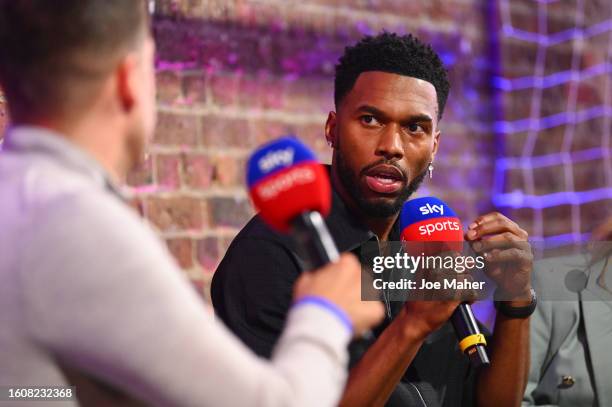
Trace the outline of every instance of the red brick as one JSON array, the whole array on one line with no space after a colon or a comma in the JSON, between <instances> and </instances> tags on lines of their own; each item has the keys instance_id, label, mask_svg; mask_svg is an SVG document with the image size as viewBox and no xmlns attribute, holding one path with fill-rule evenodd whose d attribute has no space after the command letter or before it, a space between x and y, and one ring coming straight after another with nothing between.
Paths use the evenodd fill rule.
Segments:
<instances>
[{"instance_id":1,"label":"red brick","mask_svg":"<svg viewBox=\"0 0 612 407\"><path fill-rule=\"evenodd\" d=\"M248 109L269 109L286 110L286 93L287 82L282 76L272 75L270 72L264 71L257 72L259 73L246 75L241 77L239 83L239 89L236 102L239 106Z\"/></svg>"},{"instance_id":2,"label":"red brick","mask_svg":"<svg viewBox=\"0 0 612 407\"><path fill-rule=\"evenodd\" d=\"M541 105L540 116L543 117L554 115L559 113L566 112L568 107L568 95L569 88L565 85L560 85L556 86L543 89L541 95Z\"/></svg>"},{"instance_id":3,"label":"red brick","mask_svg":"<svg viewBox=\"0 0 612 407\"><path fill-rule=\"evenodd\" d=\"M504 137L505 151L506 156L511 156L509 157L517 156L521 156L525 143L528 138L528 132L521 132L519 133L509 134ZM446 138L446 134L442 134L443 140ZM441 145L445 142L442 140Z\"/></svg>"},{"instance_id":4,"label":"red brick","mask_svg":"<svg viewBox=\"0 0 612 407\"><path fill-rule=\"evenodd\" d=\"M155 157L156 163L156 174L157 184L164 187L173 189L177 189L181 186L180 179L179 166L181 162L181 156L177 154L160 154Z\"/></svg>"},{"instance_id":5,"label":"red brick","mask_svg":"<svg viewBox=\"0 0 612 407\"><path fill-rule=\"evenodd\" d=\"M146 206L148 219L162 231L188 231L190 230L201 231L206 224L205 207L205 202L195 198L180 196L179 197L167 198L152 197L147 200Z\"/></svg>"},{"instance_id":6,"label":"red brick","mask_svg":"<svg viewBox=\"0 0 612 407\"><path fill-rule=\"evenodd\" d=\"M529 32L536 33L538 32L538 22L537 5L534 4L532 7L528 7L526 8L522 6L516 7L512 7L513 2L509 2L510 7L512 26L518 29ZM516 4L516 1L513 3Z\"/></svg>"},{"instance_id":7,"label":"red brick","mask_svg":"<svg viewBox=\"0 0 612 407\"><path fill-rule=\"evenodd\" d=\"M243 157L221 155L216 157L215 164L215 183L223 187L231 187L239 185L244 185L246 161L247 160Z\"/></svg>"},{"instance_id":8,"label":"red brick","mask_svg":"<svg viewBox=\"0 0 612 407\"><path fill-rule=\"evenodd\" d=\"M145 161L139 164L138 167L128 173L126 181L128 185L138 187L136 186L141 186L150 185L153 183L152 164L152 158L150 154Z\"/></svg>"},{"instance_id":9,"label":"red brick","mask_svg":"<svg viewBox=\"0 0 612 407\"><path fill-rule=\"evenodd\" d=\"M566 190L566 179L562 165L556 165L547 167L533 168L532 170L533 182L535 191L534 192L535 195L543 195Z\"/></svg>"},{"instance_id":10,"label":"red brick","mask_svg":"<svg viewBox=\"0 0 612 407\"><path fill-rule=\"evenodd\" d=\"M199 263L205 270L210 271L214 271L216 268L220 259L220 254L218 241L218 237L209 237L197 240L196 244L196 248L197 258Z\"/></svg>"},{"instance_id":11,"label":"red brick","mask_svg":"<svg viewBox=\"0 0 612 407\"><path fill-rule=\"evenodd\" d=\"M203 72L193 74L185 75L182 80L182 86L184 97L184 102L189 105L201 105L206 103L206 78Z\"/></svg>"},{"instance_id":12,"label":"red brick","mask_svg":"<svg viewBox=\"0 0 612 407\"><path fill-rule=\"evenodd\" d=\"M284 135L293 134L296 129L289 124L284 122L273 120L262 119L258 120L251 121L251 127L254 139L257 145L262 144L276 138Z\"/></svg>"},{"instance_id":13,"label":"red brick","mask_svg":"<svg viewBox=\"0 0 612 407\"><path fill-rule=\"evenodd\" d=\"M511 219L515 222L532 237L534 236L534 220L535 214L533 208L521 208L519 209L514 209L509 211L507 215Z\"/></svg>"},{"instance_id":14,"label":"red brick","mask_svg":"<svg viewBox=\"0 0 612 407\"><path fill-rule=\"evenodd\" d=\"M211 75L209 83L211 95L213 103L222 106L226 106L237 105L241 89L240 90L241 75L226 73L218 73L220 74Z\"/></svg>"},{"instance_id":15,"label":"red brick","mask_svg":"<svg viewBox=\"0 0 612 407\"><path fill-rule=\"evenodd\" d=\"M544 75L550 75L562 71L571 70L572 66L572 59L573 55L572 42L565 42L555 45L549 46L546 50L544 69ZM532 61L532 65L535 65L535 57Z\"/></svg>"},{"instance_id":16,"label":"red brick","mask_svg":"<svg viewBox=\"0 0 612 407\"><path fill-rule=\"evenodd\" d=\"M207 189L211 184L214 171L214 166L211 162L210 158L205 155L199 154L184 154L182 157L182 174L183 184L188 187L194 189Z\"/></svg>"},{"instance_id":17,"label":"red brick","mask_svg":"<svg viewBox=\"0 0 612 407\"><path fill-rule=\"evenodd\" d=\"M503 40L501 53L502 57L502 63L503 73L505 77L512 78L533 75L534 73L534 66L537 56L537 47L532 44L517 40L511 39Z\"/></svg>"},{"instance_id":18,"label":"red brick","mask_svg":"<svg viewBox=\"0 0 612 407\"><path fill-rule=\"evenodd\" d=\"M524 171L521 169L510 169L504 172L504 192L510 193L516 190L524 191L525 186L524 175Z\"/></svg>"},{"instance_id":19,"label":"red brick","mask_svg":"<svg viewBox=\"0 0 612 407\"><path fill-rule=\"evenodd\" d=\"M582 233L590 233L612 213L612 200L606 199L608 200L602 200L585 203L580 208L580 212Z\"/></svg>"},{"instance_id":20,"label":"red brick","mask_svg":"<svg viewBox=\"0 0 612 407\"><path fill-rule=\"evenodd\" d=\"M561 151L563 144L566 130L566 126L558 126L547 129L545 129L537 133L532 156L538 156L550 154L556 154ZM518 152L517 150L517 155L522 155L523 145ZM527 142L526 138L524 142Z\"/></svg>"},{"instance_id":21,"label":"red brick","mask_svg":"<svg viewBox=\"0 0 612 407\"><path fill-rule=\"evenodd\" d=\"M160 112L158 116L158 122L154 138L155 144L178 146L180 145L195 146L197 139L197 116L190 114L180 114Z\"/></svg>"},{"instance_id":22,"label":"red brick","mask_svg":"<svg viewBox=\"0 0 612 407\"><path fill-rule=\"evenodd\" d=\"M611 17L610 4L608 0L591 0L584 3L584 8L585 20L593 24L605 21L606 19Z\"/></svg>"},{"instance_id":23,"label":"red brick","mask_svg":"<svg viewBox=\"0 0 612 407\"><path fill-rule=\"evenodd\" d=\"M574 134L572 147L572 151L579 151L594 148L601 148L603 140L605 117L601 117L590 120L577 123L574 129Z\"/></svg>"},{"instance_id":24,"label":"red brick","mask_svg":"<svg viewBox=\"0 0 612 407\"><path fill-rule=\"evenodd\" d=\"M609 86L609 82L612 75L607 78L603 75L600 76L586 80L580 82L575 90L577 91L576 98L576 110L578 111L596 106L605 104L604 98L606 97L605 92L612 92L612 87Z\"/></svg>"},{"instance_id":25,"label":"red brick","mask_svg":"<svg viewBox=\"0 0 612 407\"><path fill-rule=\"evenodd\" d=\"M546 226L545 231L545 236L552 236L570 233L572 233L572 205L557 205L542 209L542 217Z\"/></svg>"},{"instance_id":26,"label":"red brick","mask_svg":"<svg viewBox=\"0 0 612 407\"><path fill-rule=\"evenodd\" d=\"M202 133L201 142L204 147L232 148L238 148L251 149L254 145L252 134L248 121L244 119L220 117L213 115L206 115L200 119L201 123Z\"/></svg>"},{"instance_id":27,"label":"red brick","mask_svg":"<svg viewBox=\"0 0 612 407\"><path fill-rule=\"evenodd\" d=\"M193 243L191 239L187 238L182 238L180 239L169 239L166 241L168 248L170 252L174 257L179 265L183 269L188 269L192 268L194 264L193 259Z\"/></svg>"},{"instance_id":28,"label":"red brick","mask_svg":"<svg viewBox=\"0 0 612 407\"><path fill-rule=\"evenodd\" d=\"M285 98L284 108L289 111L300 113L320 113L327 114L330 110L334 110L333 101L333 82L329 80L322 81L308 80L296 80L288 83Z\"/></svg>"},{"instance_id":29,"label":"red brick","mask_svg":"<svg viewBox=\"0 0 612 407\"><path fill-rule=\"evenodd\" d=\"M605 170L605 161L600 159L601 160L594 160L577 163L572 164L574 183L574 190L581 191L610 187L610 185L606 183Z\"/></svg>"},{"instance_id":30,"label":"red brick","mask_svg":"<svg viewBox=\"0 0 612 407\"><path fill-rule=\"evenodd\" d=\"M242 228L253 215L253 210L247 198L216 197L208 199L208 204L210 212L211 227L221 227Z\"/></svg>"},{"instance_id":31,"label":"red brick","mask_svg":"<svg viewBox=\"0 0 612 407\"><path fill-rule=\"evenodd\" d=\"M504 120L510 121L528 118L531 114L531 106L533 102L533 89L522 89L511 92L507 92L503 94L502 98L504 110Z\"/></svg>"},{"instance_id":32,"label":"red brick","mask_svg":"<svg viewBox=\"0 0 612 407\"><path fill-rule=\"evenodd\" d=\"M318 153L323 153L330 149L327 143L325 136L325 122L315 123L305 125L297 126L295 130L295 134L299 139L310 147L314 151Z\"/></svg>"},{"instance_id":33,"label":"red brick","mask_svg":"<svg viewBox=\"0 0 612 407\"><path fill-rule=\"evenodd\" d=\"M176 71L161 71L156 74L157 94L157 101L161 104L174 104L181 101L182 99L181 81Z\"/></svg>"}]
</instances>

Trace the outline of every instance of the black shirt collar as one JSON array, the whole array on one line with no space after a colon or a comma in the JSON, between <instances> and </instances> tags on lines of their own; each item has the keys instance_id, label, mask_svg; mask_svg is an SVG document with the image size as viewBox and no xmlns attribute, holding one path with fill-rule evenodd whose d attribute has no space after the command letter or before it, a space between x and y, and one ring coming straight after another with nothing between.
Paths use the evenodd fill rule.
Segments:
<instances>
[{"instance_id":1,"label":"black shirt collar","mask_svg":"<svg viewBox=\"0 0 612 407\"><path fill-rule=\"evenodd\" d=\"M326 219L326 223L335 241L340 252L351 251L370 241L377 241L377 236L351 213L337 191L334 189L332 183L332 207L329 215ZM394 224L389 237L389 241L398 241L400 236L399 229L399 216L397 220ZM331 166L326 166L329 172L331 173Z\"/></svg>"}]
</instances>

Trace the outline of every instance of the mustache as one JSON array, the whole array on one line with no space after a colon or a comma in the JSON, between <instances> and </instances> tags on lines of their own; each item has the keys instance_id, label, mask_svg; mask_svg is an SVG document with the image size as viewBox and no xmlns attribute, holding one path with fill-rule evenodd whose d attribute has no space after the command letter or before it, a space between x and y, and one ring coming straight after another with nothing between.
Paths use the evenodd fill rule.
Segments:
<instances>
[{"instance_id":1,"label":"mustache","mask_svg":"<svg viewBox=\"0 0 612 407\"><path fill-rule=\"evenodd\" d=\"M387 160L383 158L380 160L368 165L360 170L359 175L362 176L366 175L370 170L380 165L387 165L395 167L402 175L404 183L408 181L408 175L405 170L400 167L397 163L397 161L391 160Z\"/></svg>"}]
</instances>

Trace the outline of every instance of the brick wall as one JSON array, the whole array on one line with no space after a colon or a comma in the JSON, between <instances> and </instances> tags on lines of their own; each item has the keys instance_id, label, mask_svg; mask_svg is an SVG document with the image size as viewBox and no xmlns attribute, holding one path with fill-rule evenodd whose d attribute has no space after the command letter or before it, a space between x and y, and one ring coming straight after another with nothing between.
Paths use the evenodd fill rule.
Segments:
<instances>
[{"instance_id":1,"label":"brick wall","mask_svg":"<svg viewBox=\"0 0 612 407\"><path fill-rule=\"evenodd\" d=\"M610 188L610 113L573 126L570 152L594 149L593 160L566 161L564 165L530 166L503 171L503 183L495 190L494 175L501 159L553 155L568 149L566 126L554 126L531 135L520 131L504 134L494 131L495 122L533 120L567 110L567 98L573 94L579 109L610 105L610 72L576 77L579 87L567 82L541 90L539 110L534 105L534 87L493 93L489 80L493 72L506 79L524 78L536 74L551 75L571 68L572 43L565 42L546 48L542 63L537 64L538 44L513 38L491 22L509 13L512 27L527 33L538 33L538 7L546 7L546 34L554 34L576 27L576 14L584 17L578 26L599 28L598 34L585 39L578 45L578 65L583 71L610 62L610 29L603 23L612 17L606 0L584 0L584 11L577 13L577 0L559 2L460 0L304 0L299 2L280 0L251 1L241 0L158 0L154 28L158 46L157 69L159 122L148 162L128 176L143 214L155 224L186 273L206 292L211 275L231 240L253 213L243 186L244 163L250 152L260 143L286 133L294 133L311 146L325 163L330 161L330 152L324 141L323 130L327 112L333 108L332 95L333 68L345 45L356 42L363 34L387 30L402 33L412 32L434 45L450 70L452 88L442 125L441 147L433 181L427 180L420 193L436 195L448 201L466 221L492 208L496 196L512 192L544 194L567 190L570 173L576 191ZM499 207L521 221L531 234L558 235L578 227L581 234L610 210L610 199L571 205L555 205L539 212L529 207ZM498 36L501 68L496 70L494 55L490 52L490 40ZM0 131L6 124L5 104L0 95ZM534 141L533 148L526 152L524 147Z\"/></svg>"},{"instance_id":2,"label":"brick wall","mask_svg":"<svg viewBox=\"0 0 612 407\"><path fill-rule=\"evenodd\" d=\"M331 155L324 138L324 124L328 111L333 109L333 68L344 47L367 33L376 33L383 29L403 33L412 32L433 44L449 67L453 87L442 124L443 136L433 182L427 181L423 192L437 195L448 201L466 219L472 219L480 212L491 209L489 196L491 183L493 144L490 128L491 115L487 77L488 63L484 2L475 0L415 1L392 0L376 1L275 1L251 2L231 1L158 1L155 33L158 46L158 102L160 120L149 163L130 177L130 182L140 193L145 214L158 227L181 264L193 279L206 286L220 258L237 232L253 214L244 187L244 163L252 149L262 142L287 133L296 134L313 148L324 162L329 162Z\"/></svg>"}]
</instances>

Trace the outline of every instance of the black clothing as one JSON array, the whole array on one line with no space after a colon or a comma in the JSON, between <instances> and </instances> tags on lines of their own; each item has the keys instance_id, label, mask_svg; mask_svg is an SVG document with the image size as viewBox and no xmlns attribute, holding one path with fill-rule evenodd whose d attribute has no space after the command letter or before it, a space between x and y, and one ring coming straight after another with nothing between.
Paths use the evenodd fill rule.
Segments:
<instances>
[{"instance_id":1,"label":"black clothing","mask_svg":"<svg viewBox=\"0 0 612 407\"><path fill-rule=\"evenodd\" d=\"M285 317L292 302L293 284L303 270L304 263L300 258L294 242L290 236L280 234L272 230L256 215L245 227L233 241L214 275L211 288L213 304L217 314L239 338L259 355L269 357L275 343L283 329ZM460 352L455 334L451 324L447 323L428 336L388 401L387 406L473 406L473 389L475 376L466 357ZM331 215L325 220L340 252L350 251L358 255L363 244L377 241L376 235L359 222L349 213L342 200L334 190ZM378 336L402 309L403 303L385 301L387 315L384 322L374 330L374 336ZM352 342L349 349L351 366L357 362L374 340L359 339ZM396 222L388 240L397 242L400 238L399 222Z\"/></svg>"}]
</instances>

